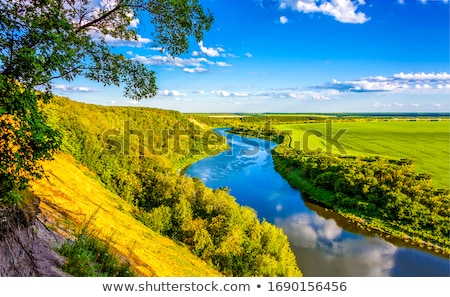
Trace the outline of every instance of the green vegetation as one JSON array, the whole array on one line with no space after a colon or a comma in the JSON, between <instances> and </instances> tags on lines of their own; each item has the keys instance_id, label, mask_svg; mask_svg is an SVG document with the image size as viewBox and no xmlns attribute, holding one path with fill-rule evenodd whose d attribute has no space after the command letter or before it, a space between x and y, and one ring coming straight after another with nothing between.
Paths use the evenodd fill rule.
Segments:
<instances>
[{"instance_id":1,"label":"green vegetation","mask_svg":"<svg viewBox=\"0 0 450 297\"><path fill-rule=\"evenodd\" d=\"M276 125L275 128L290 134L292 138L291 147L307 151L313 151L318 149L324 151L331 151L336 154L384 156L397 159L406 158L414 160L414 164L418 173L431 174L436 187L441 188L450 188L450 172L449 164L450 148L450 121L446 120L436 121L428 121L422 120L410 121L388 120L390 121L354 122L333 122L329 123ZM339 131L345 131L338 140L341 147L333 145L327 140L338 135Z\"/></svg>"},{"instance_id":2,"label":"green vegetation","mask_svg":"<svg viewBox=\"0 0 450 297\"><path fill-rule=\"evenodd\" d=\"M127 277L136 276L129 263L120 260L110 248L108 244L101 241L95 237L88 234L87 230L83 230L80 234L77 235L75 240L67 242L59 249L61 255L65 256L66 260L63 269L66 273L74 276L85 277Z\"/></svg>"},{"instance_id":3,"label":"green vegetation","mask_svg":"<svg viewBox=\"0 0 450 297\"><path fill-rule=\"evenodd\" d=\"M417 152L412 148L416 144L423 144L430 151L438 151L434 156L438 155L441 159L433 162L448 165L448 121L390 122L372 122L367 118L361 118L356 122L335 123L310 124L280 125L275 127L284 129L279 131L266 122L255 124L242 124L233 128L232 132L271 139L280 143L273 151L275 169L295 187L310 195L313 200L339 212L357 222L360 226L385 233L419 245L426 245L437 253L450 254L449 220L450 191L448 187L435 189L432 177L428 172L416 172L414 160L408 158L408 153L414 150L413 156L429 159L422 150ZM375 150L386 147L394 152L385 156L378 155ZM352 127L346 134L342 132L343 127ZM382 135L391 136L387 141ZM441 170L446 176L449 171ZM370 131L374 131L373 139Z\"/></svg>"},{"instance_id":4,"label":"green vegetation","mask_svg":"<svg viewBox=\"0 0 450 297\"><path fill-rule=\"evenodd\" d=\"M213 190L206 187L201 181L178 174L180 168L195 160L216 153L226 148L225 140L211 131L201 127L178 112L144 108L105 107L78 103L62 98L56 98L46 108L50 124L61 134L61 148L97 174L106 187L137 207L133 215L154 230L190 247L192 252L227 276L297 276L301 274L287 238L280 229L266 222L260 222L254 210L238 205L233 197L224 189Z\"/></svg>"}]
</instances>

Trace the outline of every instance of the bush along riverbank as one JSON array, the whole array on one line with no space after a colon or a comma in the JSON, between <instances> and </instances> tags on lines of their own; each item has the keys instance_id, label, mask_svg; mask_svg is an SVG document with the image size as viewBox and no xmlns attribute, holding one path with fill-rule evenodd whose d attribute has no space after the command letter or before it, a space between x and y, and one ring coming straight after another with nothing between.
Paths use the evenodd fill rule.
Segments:
<instances>
[{"instance_id":1,"label":"bush along riverbank","mask_svg":"<svg viewBox=\"0 0 450 297\"><path fill-rule=\"evenodd\" d=\"M272 152L275 169L294 187L309 195L311 199L327 207L356 222L360 227L370 230L380 232L386 236L398 238L409 244L420 246L441 255L450 256L449 223L449 214L450 191L446 189L434 189L431 177L425 174L415 174L413 161L405 159L399 160L394 160L378 156L374 157L358 156L340 156L323 153L308 153L288 147L288 136L285 141L275 148Z\"/></svg>"}]
</instances>

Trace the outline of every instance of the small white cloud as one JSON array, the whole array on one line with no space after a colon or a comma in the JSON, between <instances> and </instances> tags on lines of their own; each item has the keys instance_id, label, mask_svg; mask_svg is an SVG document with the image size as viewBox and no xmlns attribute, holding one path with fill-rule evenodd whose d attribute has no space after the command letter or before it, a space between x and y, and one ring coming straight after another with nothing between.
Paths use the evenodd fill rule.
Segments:
<instances>
[{"instance_id":1,"label":"small white cloud","mask_svg":"<svg viewBox=\"0 0 450 297\"><path fill-rule=\"evenodd\" d=\"M218 95L222 97L228 97L232 94L231 93L225 90L213 90L211 93L215 95Z\"/></svg>"},{"instance_id":2,"label":"small white cloud","mask_svg":"<svg viewBox=\"0 0 450 297\"><path fill-rule=\"evenodd\" d=\"M248 97L249 95L248 93L244 92L233 92L225 90L213 90L212 89L211 94L220 96L221 97Z\"/></svg>"},{"instance_id":3,"label":"small white cloud","mask_svg":"<svg viewBox=\"0 0 450 297\"><path fill-rule=\"evenodd\" d=\"M216 57L220 56L220 52L224 52L225 51L221 48L220 47L216 48L210 48L206 47L203 45L203 41L200 41L198 44L202 53L210 57Z\"/></svg>"},{"instance_id":4,"label":"small white cloud","mask_svg":"<svg viewBox=\"0 0 450 297\"><path fill-rule=\"evenodd\" d=\"M225 62L216 62L217 65L221 67L228 67L232 66L232 65Z\"/></svg>"},{"instance_id":5,"label":"small white cloud","mask_svg":"<svg viewBox=\"0 0 450 297\"><path fill-rule=\"evenodd\" d=\"M435 107L441 107L441 104L439 103L433 103L431 104Z\"/></svg>"},{"instance_id":6,"label":"small white cloud","mask_svg":"<svg viewBox=\"0 0 450 297\"><path fill-rule=\"evenodd\" d=\"M114 100L110 100L109 103L112 104L116 104L116 101Z\"/></svg>"},{"instance_id":7,"label":"small white cloud","mask_svg":"<svg viewBox=\"0 0 450 297\"><path fill-rule=\"evenodd\" d=\"M135 100L130 100L126 103L133 105L138 105L139 103L139 101Z\"/></svg>"},{"instance_id":8,"label":"small white cloud","mask_svg":"<svg viewBox=\"0 0 450 297\"><path fill-rule=\"evenodd\" d=\"M133 28L137 28L140 22L141 21L137 18L133 19L132 20L130 23L130 27Z\"/></svg>"},{"instance_id":9,"label":"small white cloud","mask_svg":"<svg viewBox=\"0 0 450 297\"><path fill-rule=\"evenodd\" d=\"M136 55L131 59L140 62L147 65L162 66L171 66L183 68L191 67L200 68L204 67L204 64L211 65L215 63L203 57L199 58L186 58L174 57L167 55L156 55L147 57L145 56Z\"/></svg>"},{"instance_id":10,"label":"small white cloud","mask_svg":"<svg viewBox=\"0 0 450 297\"><path fill-rule=\"evenodd\" d=\"M162 96L173 96L177 97L182 96L187 96L187 94L179 92L178 90L161 90L163 91L159 91L158 94Z\"/></svg>"},{"instance_id":11,"label":"small white cloud","mask_svg":"<svg viewBox=\"0 0 450 297\"><path fill-rule=\"evenodd\" d=\"M247 53L245 54L248 58L252 58L253 56L251 53Z\"/></svg>"},{"instance_id":12,"label":"small white cloud","mask_svg":"<svg viewBox=\"0 0 450 297\"><path fill-rule=\"evenodd\" d=\"M288 18L285 16L281 16L279 19L279 20L281 24L285 24L288 23Z\"/></svg>"},{"instance_id":13,"label":"small white cloud","mask_svg":"<svg viewBox=\"0 0 450 297\"><path fill-rule=\"evenodd\" d=\"M356 3L350 0L292 0L288 1L282 1L284 7L288 6L293 10L305 13L322 13L334 17L337 21L345 23L355 23L361 24L366 22L370 19L364 13L356 11L359 5L364 5L366 1L359 1Z\"/></svg>"},{"instance_id":14,"label":"small white cloud","mask_svg":"<svg viewBox=\"0 0 450 297\"><path fill-rule=\"evenodd\" d=\"M331 98L326 96L320 95L313 95L312 98L317 101L327 101L333 99Z\"/></svg>"},{"instance_id":15,"label":"small white cloud","mask_svg":"<svg viewBox=\"0 0 450 297\"><path fill-rule=\"evenodd\" d=\"M58 85L53 85L53 89L62 91L73 92L94 92L97 90L95 89L90 87L82 86L71 86L67 85L57 84Z\"/></svg>"},{"instance_id":16,"label":"small white cloud","mask_svg":"<svg viewBox=\"0 0 450 297\"><path fill-rule=\"evenodd\" d=\"M410 104L411 106L416 108L420 106L418 103L412 103Z\"/></svg>"},{"instance_id":17,"label":"small white cloud","mask_svg":"<svg viewBox=\"0 0 450 297\"><path fill-rule=\"evenodd\" d=\"M187 73L203 73L208 71L208 69L202 67L190 68L186 68L188 67L184 68L183 67L183 71Z\"/></svg>"},{"instance_id":18,"label":"small white cloud","mask_svg":"<svg viewBox=\"0 0 450 297\"><path fill-rule=\"evenodd\" d=\"M150 43L153 41L151 39L140 36L142 35L137 34L136 36L136 40L124 40L113 37L110 35L105 35L98 31L92 30L89 33L91 37L95 40L103 40L107 43L112 46L118 46L118 47L122 46L135 47L139 48L146 44Z\"/></svg>"},{"instance_id":19,"label":"small white cloud","mask_svg":"<svg viewBox=\"0 0 450 297\"><path fill-rule=\"evenodd\" d=\"M394 106L401 107L405 106L401 103L398 103L396 102L395 101Z\"/></svg>"}]
</instances>

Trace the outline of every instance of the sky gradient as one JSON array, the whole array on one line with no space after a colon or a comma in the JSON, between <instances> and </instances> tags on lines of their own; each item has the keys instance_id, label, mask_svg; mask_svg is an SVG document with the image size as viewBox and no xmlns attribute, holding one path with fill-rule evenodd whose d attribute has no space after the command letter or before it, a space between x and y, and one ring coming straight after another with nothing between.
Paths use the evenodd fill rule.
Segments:
<instances>
[{"instance_id":1,"label":"sky gradient","mask_svg":"<svg viewBox=\"0 0 450 297\"><path fill-rule=\"evenodd\" d=\"M202 42L198 43L193 40L188 53L175 58L152 47L151 28L145 16L136 16L134 22L141 37L138 42L125 42L118 40L108 39L115 51L145 64L156 72L159 91L157 97L136 102L123 97L121 88L99 85L84 79L78 79L72 82L55 81L54 88L55 93L83 102L106 105L155 107L190 112L450 112L449 2L444 0L402 0L356 0L202 0L202 4L214 14L215 20L210 31L206 33Z\"/></svg>"}]
</instances>

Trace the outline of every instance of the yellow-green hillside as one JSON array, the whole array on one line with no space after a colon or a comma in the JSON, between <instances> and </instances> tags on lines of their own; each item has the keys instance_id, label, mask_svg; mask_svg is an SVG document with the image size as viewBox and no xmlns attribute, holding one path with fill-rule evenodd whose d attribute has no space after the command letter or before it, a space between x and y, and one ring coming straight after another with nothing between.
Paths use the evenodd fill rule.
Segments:
<instances>
[{"instance_id":1,"label":"yellow-green hillside","mask_svg":"<svg viewBox=\"0 0 450 297\"><path fill-rule=\"evenodd\" d=\"M89 227L91 232L99 238L110 243L112 248L125 258L129 260L132 267L143 276L220 276L219 272L191 253L188 248L156 233L134 218L132 206L121 198L104 188L97 176L67 154L56 155L54 160L43 163L48 178L32 182L31 189L41 199L40 206L48 227L68 236L73 232L82 227L90 220Z\"/></svg>"}]
</instances>

